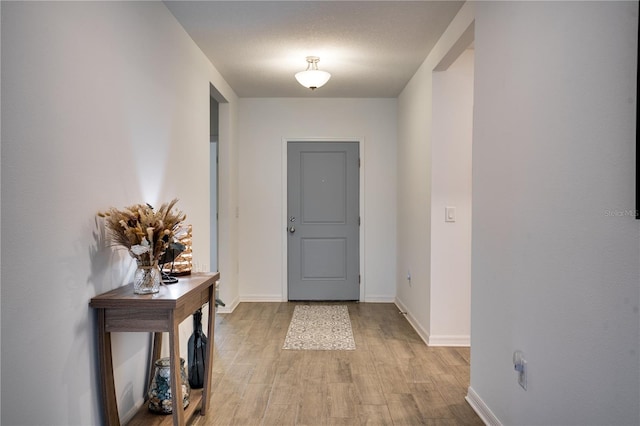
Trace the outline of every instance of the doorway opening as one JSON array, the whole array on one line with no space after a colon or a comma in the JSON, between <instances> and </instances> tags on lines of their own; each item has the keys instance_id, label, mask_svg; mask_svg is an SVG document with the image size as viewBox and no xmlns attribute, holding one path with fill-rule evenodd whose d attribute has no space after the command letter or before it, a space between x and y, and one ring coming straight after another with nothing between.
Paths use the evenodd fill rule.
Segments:
<instances>
[{"instance_id":1,"label":"doorway opening","mask_svg":"<svg viewBox=\"0 0 640 426\"><path fill-rule=\"evenodd\" d=\"M218 221L219 217L218 210L218 164L219 120L219 102L210 94L210 113L209 115L210 127L210 207L210 271L218 271Z\"/></svg>"}]
</instances>

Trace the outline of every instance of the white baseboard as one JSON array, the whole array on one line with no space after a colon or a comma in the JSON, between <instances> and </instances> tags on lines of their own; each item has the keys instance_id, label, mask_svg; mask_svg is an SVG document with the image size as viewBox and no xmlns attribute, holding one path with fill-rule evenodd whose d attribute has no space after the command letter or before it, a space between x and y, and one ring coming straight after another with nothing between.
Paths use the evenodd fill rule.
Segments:
<instances>
[{"instance_id":1,"label":"white baseboard","mask_svg":"<svg viewBox=\"0 0 640 426\"><path fill-rule=\"evenodd\" d=\"M395 301L395 297L393 296L376 295L372 296L366 296L364 300L365 303L394 303Z\"/></svg>"},{"instance_id":2,"label":"white baseboard","mask_svg":"<svg viewBox=\"0 0 640 426\"><path fill-rule=\"evenodd\" d=\"M244 295L240 297L240 302L286 302L286 300L283 300L281 296L271 295L249 294L251 295Z\"/></svg>"},{"instance_id":3,"label":"white baseboard","mask_svg":"<svg viewBox=\"0 0 640 426\"><path fill-rule=\"evenodd\" d=\"M218 306L217 308L217 312L221 314L225 314L232 313L235 308L237 307L240 302L240 301L239 297L237 297L230 303L226 303L226 306Z\"/></svg>"},{"instance_id":4,"label":"white baseboard","mask_svg":"<svg viewBox=\"0 0 640 426\"><path fill-rule=\"evenodd\" d=\"M429 345L429 335L427 331L423 329L415 318L408 310L404 304L397 298L394 301L394 302L401 312L405 313L405 316L410 324L418 334L425 343L425 344Z\"/></svg>"},{"instance_id":5,"label":"white baseboard","mask_svg":"<svg viewBox=\"0 0 640 426\"><path fill-rule=\"evenodd\" d=\"M499 420L490 409L473 389L469 386L467 395L465 399L486 425L491 426L502 426L502 424Z\"/></svg>"},{"instance_id":6,"label":"white baseboard","mask_svg":"<svg viewBox=\"0 0 640 426\"><path fill-rule=\"evenodd\" d=\"M470 335L430 335L419 323L412 314L400 300L396 298L394 302L401 312L404 312L407 319L410 324L426 344L433 347L439 346L456 347L470 347Z\"/></svg>"},{"instance_id":7,"label":"white baseboard","mask_svg":"<svg viewBox=\"0 0 640 426\"><path fill-rule=\"evenodd\" d=\"M429 335L428 346L436 346L459 347L470 347L470 335Z\"/></svg>"}]
</instances>

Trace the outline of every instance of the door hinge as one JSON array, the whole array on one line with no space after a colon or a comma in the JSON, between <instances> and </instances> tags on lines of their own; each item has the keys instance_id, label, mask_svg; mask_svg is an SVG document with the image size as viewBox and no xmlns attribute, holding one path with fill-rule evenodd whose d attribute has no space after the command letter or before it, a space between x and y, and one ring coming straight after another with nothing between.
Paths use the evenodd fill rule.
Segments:
<instances>
[{"instance_id":1,"label":"door hinge","mask_svg":"<svg viewBox=\"0 0 640 426\"><path fill-rule=\"evenodd\" d=\"M361 218L359 215L358 221L358 225L361 226Z\"/></svg>"},{"instance_id":2,"label":"door hinge","mask_svg":"<svg viewBox=\"0 0 640 426\"><path fill-rule=\"evenodd\" d=\"M361 165L361 160L362 159L358 158L358 166L360 169Z\"/></svg>"},{"instance_id":3,"label":"door hinge","mask_svg":"<svg viewBox=\"0 0 640 426\"><path fill-rule=\"evenodd\" d=\"M361 275L359 275L359 277L358 282L360 286L361 283Z\"/></svg>"}]
</instances>

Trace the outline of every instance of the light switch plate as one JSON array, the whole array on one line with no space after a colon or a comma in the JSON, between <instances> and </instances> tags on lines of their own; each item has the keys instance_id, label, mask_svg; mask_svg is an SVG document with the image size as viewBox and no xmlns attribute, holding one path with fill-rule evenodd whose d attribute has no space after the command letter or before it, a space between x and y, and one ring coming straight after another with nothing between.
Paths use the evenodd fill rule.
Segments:
<instances>
[{"instance_id":1,"label":"light switch plate","mask_svg":"<svg viewBox=\"0 0 640 426\"><path fill-rule=\"evenodd\" d=\"M448 206L446 207L445 208L445 222L455 222L456 220L456 208L454 207Z\"/></svg>"}]
</instances>

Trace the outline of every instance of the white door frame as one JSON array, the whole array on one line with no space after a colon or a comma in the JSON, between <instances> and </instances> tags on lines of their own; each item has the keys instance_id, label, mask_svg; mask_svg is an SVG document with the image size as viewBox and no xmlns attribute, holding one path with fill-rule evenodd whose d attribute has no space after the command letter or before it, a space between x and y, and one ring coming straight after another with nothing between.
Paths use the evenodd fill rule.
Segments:
<instances>
[{"instance_id":1,"label":"white door frame","mask_svg":"<svg viewBox=\"0 0 640 426\"><path fill-rule=\"evenodd\" d=\"M365 181L364 179L366 162L364 157L365 151L364 137L348 137L340 138L336 137L314 138L305 137L301 138L294 138L288 137L282 139L282 191L283 195L282 199L281 222L282 246L283 247L281 272L283 277L281 295L282 293L282 301L288 301L288 236L287 229L288 225L287 218L288 185L287 166L287 147L289 142L358 142L360 163L359 174L359 213L360 217L359 238L359 264L360 284L359 301L364 302L366 280L364 272L365 270L365 247L364 242L365 218L364 209L365 201L364 197Z\"/></svg>"}]
</instances>

